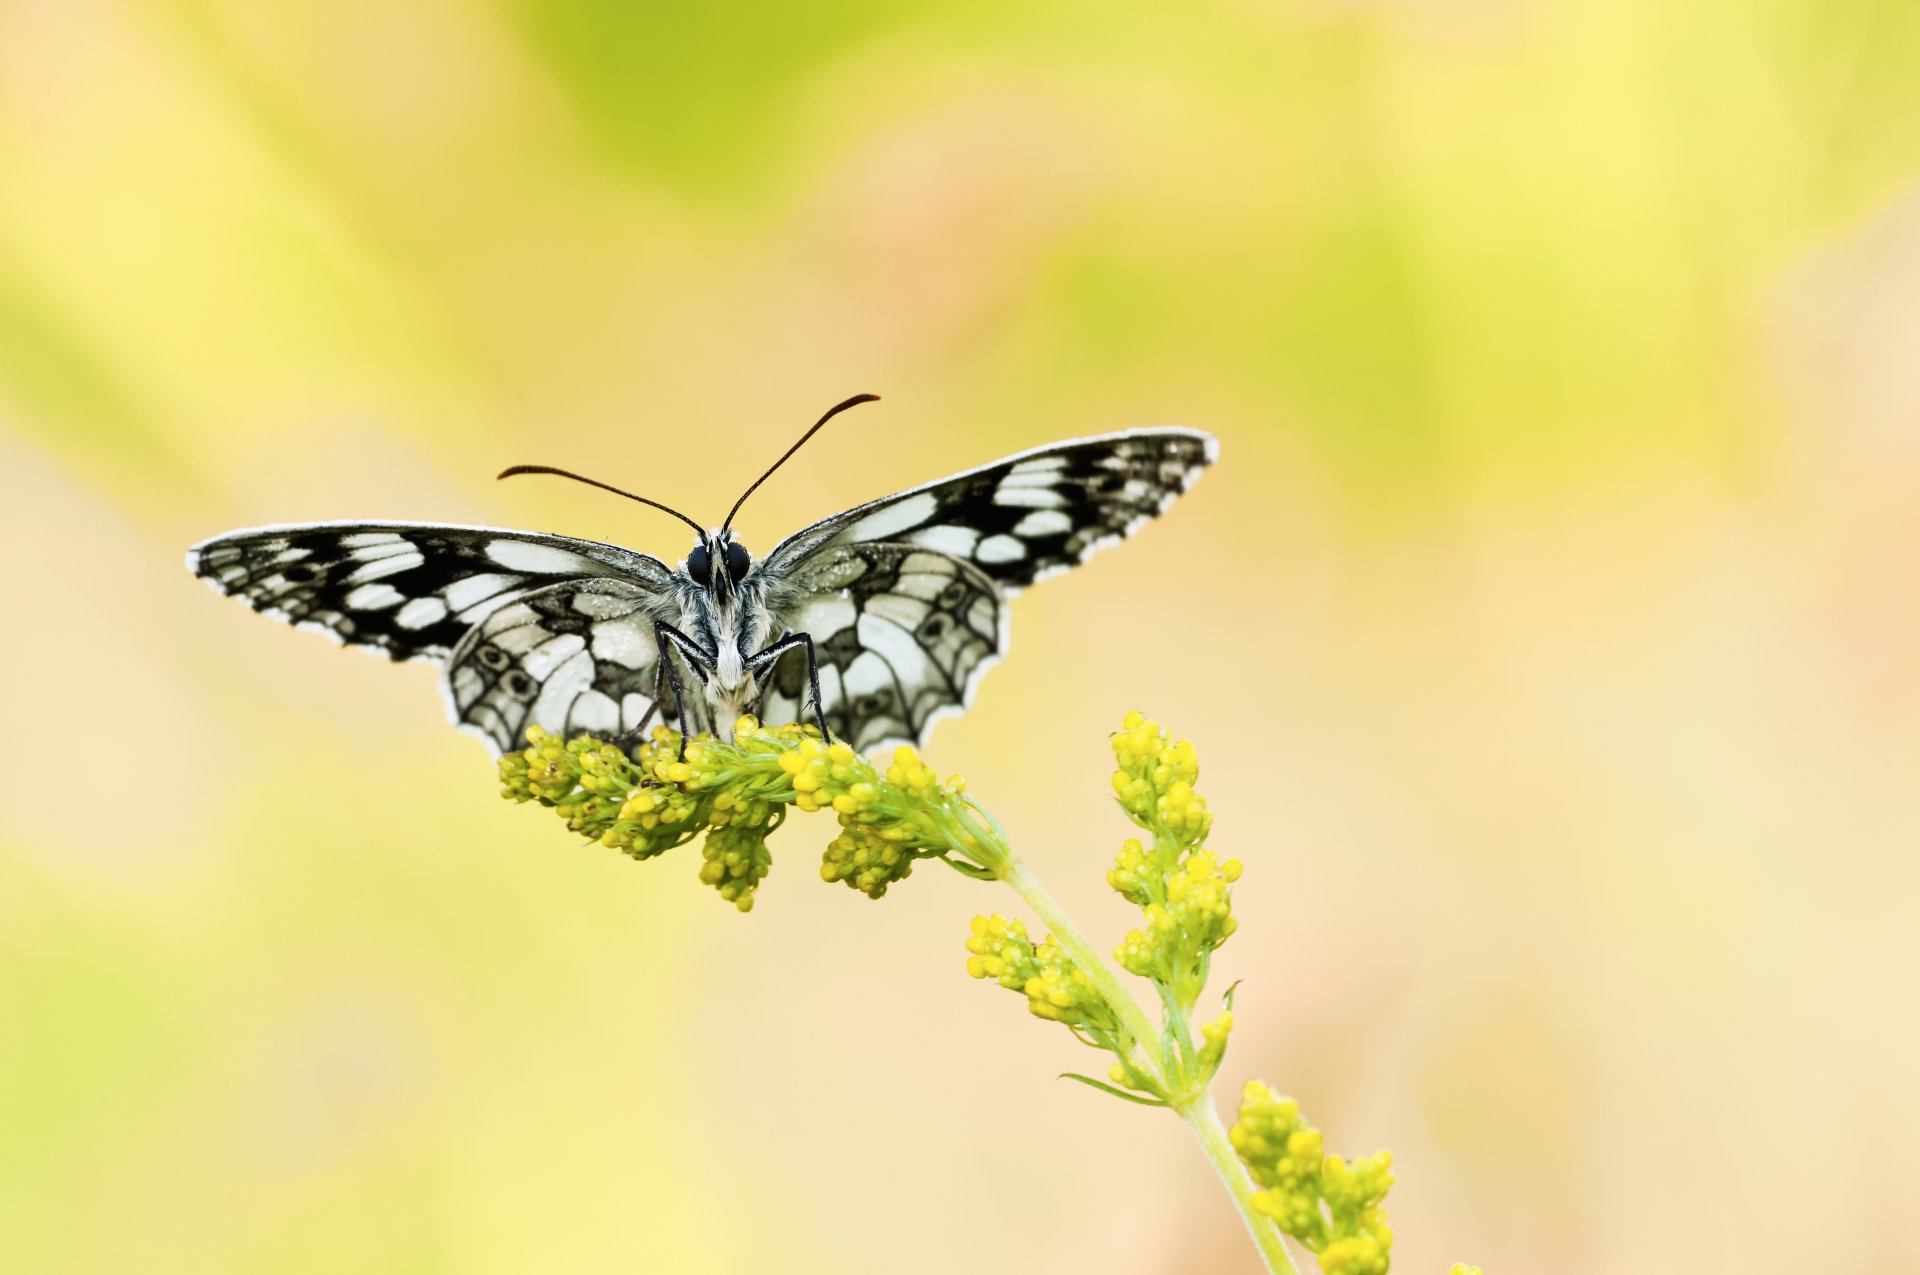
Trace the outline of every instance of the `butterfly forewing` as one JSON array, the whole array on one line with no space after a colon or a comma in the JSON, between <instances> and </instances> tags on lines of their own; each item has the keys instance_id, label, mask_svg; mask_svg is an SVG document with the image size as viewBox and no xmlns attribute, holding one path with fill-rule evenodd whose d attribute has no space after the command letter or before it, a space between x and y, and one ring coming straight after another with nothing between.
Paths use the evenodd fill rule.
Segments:
<instances>
[{"instance_id":1,"label":"butterfly forewing","mask_svg":"<svg viewBox=\"0 0 1920 1275\"><path fill-rule=\"evenodd\" d=\"M1043 577L1083 562L1089 555L1130 535L1189 488L1217 453L1213 438L1198 431L1168 428L1133 431L1053 444L866 504L811 526L775 546L763 564L777 577L789 563L804 561L834 545L865 542L905 543L970 561L1007 596Z\"/></svg>"},{"instance_id":2,"label":"butterfly forewing","mask_svg":"<svg viewBox=\"0 0 1920 1275\"><path fill-rule=\"evenodd\" d=\"M451 525L363 522L280 526L229 533L194 546L187 555L188 568L215 588L274 618L323 631L338 641L381 652L396 660L444 660L477 623L514 597L559 580L593 577L625 578L664 589L672 574L662 562L621 547L545 534Z\"/></svg>"}]
</instances>

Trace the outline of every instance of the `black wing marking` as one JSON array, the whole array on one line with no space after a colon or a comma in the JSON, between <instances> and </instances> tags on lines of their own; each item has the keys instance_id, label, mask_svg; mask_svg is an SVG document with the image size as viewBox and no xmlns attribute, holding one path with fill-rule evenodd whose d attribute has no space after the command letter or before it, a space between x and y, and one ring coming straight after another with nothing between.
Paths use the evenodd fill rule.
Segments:
<instances>
[{"instance_id":1,"label":"black wing marking","mask_svg":"<svg viewBox=\"0 0 1920 1275\"><path fill-rule=\"evenodd\" d=\"M213 587L276 619L326 633L336 641L382 653L395 660L445 660L473 627L513 598L554 581L585 578L620 578L650 592L667 590L673 574L661 561L621 547L560 536L480 527L371 521L276 526L233 532L200 543L187 552L187 568Z\"/></svg>"},{"instance_id":2,"label":"black wing marking","mask_svg":"<svg viewBox=\"0 0 1920 1275\"><path fill-rule=\"evenodd\" d=\"M587 733L605 738L635 729L653 709L660 668L653 626L660 613L660 593L626 581L606 578L587 578L553 584L522 594L493 610L463 637L448 662L445 679L449 711L456 723L501 752L523 746L527 727L535 724L564 739Z\"/></svg>"},{"instance_id":3,"label":"black wing marking","mask_svg":"<svg viewBox=\"0 0 1920 1275\"><path fill-rule=\"evenodd\" d=\"M823 705L829 730L863 752L890 743L921 743L936 719L966 706L980 677L1005 651L1004 608L996 585L966 560L906 545L854 543L830 548L807 561L793 580L806 600L778 618L789 631L810 633L819 663ZM761 716L775 722L811 720L803 708L806 667L803 651L795 650L780 659L762 701Z\"/></svg>"},{"instance_id":4,"label":"black wing marking","mask_svg":"<svg viewBox=\"0 0 1920 1275\"><path fill-rule=\"evenodd\" d=\"M1009 595L1041 578L1081 563L1094 552L1129 535L1170 505L1218 455L1215 439L1199 431L1169 428L1137 430L1049 445L869 503L816 524L777 544L760 565L771 576L775 599L796 606L802 599L780 596L802 564L837 545L870 542L903 543L967 560Z\"/></svg>"}]
</instances>

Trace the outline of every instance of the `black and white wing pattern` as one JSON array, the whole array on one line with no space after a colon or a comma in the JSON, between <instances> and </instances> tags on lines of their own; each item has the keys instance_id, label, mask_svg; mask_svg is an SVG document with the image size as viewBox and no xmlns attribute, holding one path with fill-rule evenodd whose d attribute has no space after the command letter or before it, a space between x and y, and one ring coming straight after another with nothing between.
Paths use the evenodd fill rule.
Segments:
<instances>
[{"instance_id":1,"label":"black and white wing pattern","mask_svg":"<svg viewBox=\"0 0 1920 1275\"><path fill-rule=\"evenodd\" d=\"M1098 550L1129 536L1185 492L1218 454L1214 438L1199 431L1169 428L1131 431L1049 445L866 504L807 528L777 545L760 564L768 579L768 608L786 631L811 633L820 662L822 699L828 727L860 749L923 741L935 719L966 707L983 672L1007 652L1006 600L1034 582L1079 564ZM762 704L768 721L799 720L804 662L794 654L781 660Z\"/></svg>"},{"instance_id":2,"label":"black and white wing pattern","mask_svg":"<svg viewBox=\"0 0 1920 1275\"><path fill-rule=\"evenodd\" d=\"M1218 456L1213 436L1187 428L1140 429L1052 444L873 501L813 525L775 545L761 565L772 576L837 544L870 542L910 544L969 561L1009 596L1038 580L1084 562L1092 553L1122 540L1168 508Z\"/></svg>"},{"instance_id":3,"label":"black and white wing pattern","mask_svg":"<svg viewBox=\"0 0 1920 1275\"><path fill-rule=\"evenodd\" d=\"M221 535L188 550L187 568L217 590L268 616L398 660L426 660L446 665L444 685L454 721L502 751L519 745L527 725L537 723L559 734L633 726L650 707L655 671L653 623L676 612L667 601L673 572L657 559L617 546L553 535L479 527L391 522L278 525Z\"/></svg>"},{"instance_id":4,"label":"black and white wing pattern","mask_svg":"<svg viewBox=\"0 0 1920 1275\"><path fill-rule=\"evenodd\" d=\"M794 580L809 596L782 619L792 631L813 634L826 724L831 733L864 751L890 742L919 742L939 716L964 706L980 673L1005 650L1005 603L993 582L964 559L907 545L853 543L827 549L806 562ZM805 721L806 663L797 651L780 660L760 711L771 722Z\"/></svg>"},{"instance_id":5,"label":"black and white wing pattern","mask_svg":"<svg viewBox=\"0 0 1920 1275\"><path fill-rule=\"evenodd\" d=\"M524 744L527 726L535 724L564 739L587 733L608 738L636 728L650 713L656 700L661 672L653 630L659 596L626 580L589 576L534 589L505 602L473 627L455 648L447 664L445 687L453 720L482 737L499 753Z\"/></svg>"}]
</instances>

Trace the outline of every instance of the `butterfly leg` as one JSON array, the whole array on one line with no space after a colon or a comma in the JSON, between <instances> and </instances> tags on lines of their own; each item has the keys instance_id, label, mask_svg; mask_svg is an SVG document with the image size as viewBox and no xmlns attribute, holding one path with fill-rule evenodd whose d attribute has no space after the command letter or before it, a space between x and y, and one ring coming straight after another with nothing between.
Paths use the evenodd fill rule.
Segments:
<instances>
[{"instance_id":1,"label":"butterfly leg","mask_svg":"<svg viewBox=\"0 0 1920 1275\"><path fill-rule=\"evenodd\" d=\"M663 655L658 665L652 691L651 702L641 720L634 726L612 737L609 742L624 747L643 737L656 714L660 712L665 698L667 662Z\"/></svg>"},{"instance_id":2,"label":"butterfly leg","mask_svg":"<svg viewBox=\"0 0 1920 1275\"><path fill-rule=\"evenodd\" d=\"M820 684L817 658L813 641L809 633L795 633L783 637L750 658L746 664L746 671L757 674L763 670L770 670L784 654L797 647L804 650L809 679L812 704L822 739L831 742L832 737L825 722Z\"/></svg>"},{"instance_id":3,"label":"butterfly leg","mask_svg":"<svg viewBox=\"0 0 1920 1275\"><path fill-rule=\"evenodd\" d=\"M693 671L709 678L714 672L714 658L692 639L665 622L657 622L654 626L657 650L664 666L675 697L680 734L679 760L684 762L688 729L687 704L679 673L671 658L674 651L678 651Z\"/></svg>"}]
</instances>

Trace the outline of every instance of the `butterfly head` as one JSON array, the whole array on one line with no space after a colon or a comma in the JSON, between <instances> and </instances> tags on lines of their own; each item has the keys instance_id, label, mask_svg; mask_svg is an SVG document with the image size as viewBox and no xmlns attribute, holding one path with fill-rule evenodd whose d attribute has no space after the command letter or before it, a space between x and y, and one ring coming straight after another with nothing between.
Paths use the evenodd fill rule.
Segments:
<instances>
[{"instance_id":1,"label":"butterfly head","mask_svg":"<svg viewBox=\"0 0 1920 1275\"><path fill-rule=\"evenodd\" d=\"M724 530L704 533L684 562L683 569L696 584L726 592L744 580L752 565L751 555L742 544L732 539L730 531Z\"/></svg>"}]
</instances>

